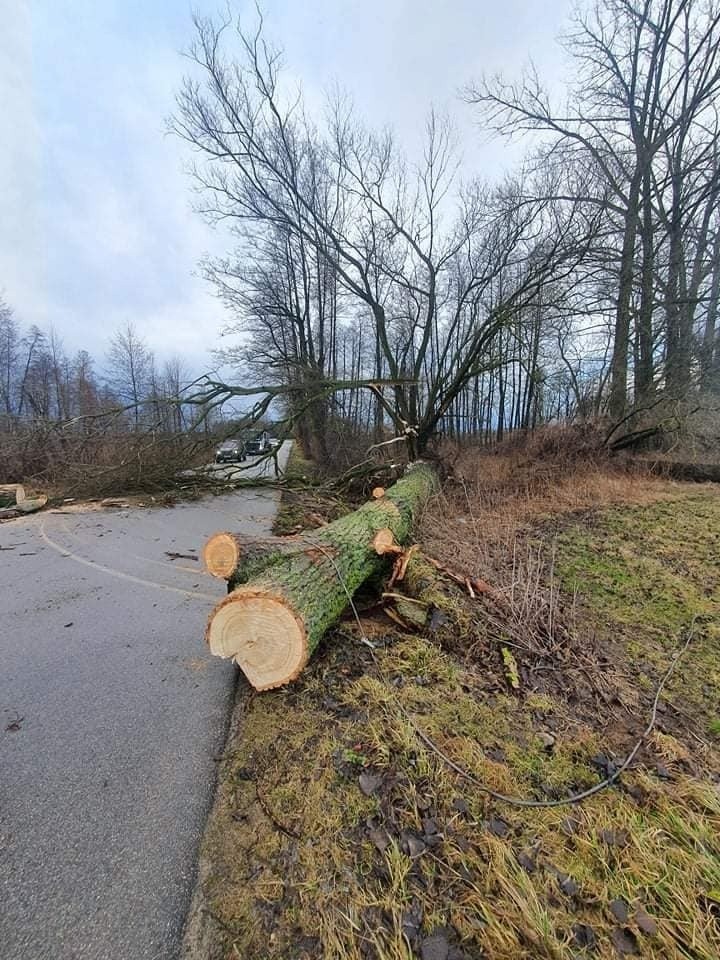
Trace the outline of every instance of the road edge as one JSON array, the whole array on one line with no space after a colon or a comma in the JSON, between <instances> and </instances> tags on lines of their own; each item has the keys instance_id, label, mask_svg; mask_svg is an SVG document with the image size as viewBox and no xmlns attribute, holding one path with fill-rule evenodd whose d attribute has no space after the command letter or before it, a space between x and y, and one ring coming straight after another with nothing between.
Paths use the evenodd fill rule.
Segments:
<instances>
[{"instance_id":1,"label":"road edge","mask_svg":"<svg viewBox=\"0 0 720 960\"><path fill-rule=\"evenodd\" d=\"M239 733L250 690L237 669L220 761L217 767L212 799L199 843L196 872L193 884L193 889L180 943L180 960L224 960L231 942L231 933L215 916L209 907L206 892L207 884L212 874L212 857L207 854L207 838L214 822L224 802L223 785L226 781L223 770L228 761L226 754L228 746Z\"/></svg>"},{"instance_id":2,"label":"road edge","mask_svg":"<svg viewBox=\"0 0 720 960\"><path fill-rule=\"evenodd\" d=\"M208 882L212 875L213 859L207 852L209 834L225 800L223 786L227 781L225 774L228 745L240 734L246 705L252 692L240 670L236 669L232 698L222 747L221 760L217 767L212 797L199 843L196 870L191 897L182 932L179 956L180 960L224 960L232 941L232 934L212 912L206 892ZM290 441L282 468L284 475L294 446L294 441ZM274 524L282 502L282 489L278 488Z\"/></svg>"}]
</instances>

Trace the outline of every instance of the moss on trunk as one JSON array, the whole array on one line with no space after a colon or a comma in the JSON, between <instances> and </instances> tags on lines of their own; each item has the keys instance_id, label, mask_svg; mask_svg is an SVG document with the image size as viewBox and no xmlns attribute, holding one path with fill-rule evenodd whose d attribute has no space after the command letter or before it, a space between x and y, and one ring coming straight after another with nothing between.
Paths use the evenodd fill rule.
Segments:
<instances>
[{"instance_id":1,"label":"moss on trunk","mask_svg":"<svg viewBox=\"0 0 720 960\"><path fill-rule=\"evenodd\" d=\"M231 611L222 609L231 604L251 606L264 597L269 604L282 605L302 628L304 650L297 657L293 654L293 675L298 674L328 628L343 614L356 590L367 580L387 567L387 558L378 555L372 542L378 531L389 528L399 543L405 543L409 538L414 518L437 486L437 475L432 467L419 462L411 466L404 477L381 498L367 503L358 509L317 530L304 532L297 539L298 549L271 551L257 557L240 574L247 583L236 586L238 578L233 581L235 588L211 615L207 637L213 652L235 657L253 682L249 671L243 663L240 652L251 646L253 663L261 664L263 645L277 645L280 620L275 634L271 639L272 623L269 619L256 629L242 626L234 636L235 627L227 628ZM268 687L294 678L289 675ZM280 612L269 612L268 617L281 616ZM219 616L215 629L212 621Z\"/></svg>"}]
</instances>

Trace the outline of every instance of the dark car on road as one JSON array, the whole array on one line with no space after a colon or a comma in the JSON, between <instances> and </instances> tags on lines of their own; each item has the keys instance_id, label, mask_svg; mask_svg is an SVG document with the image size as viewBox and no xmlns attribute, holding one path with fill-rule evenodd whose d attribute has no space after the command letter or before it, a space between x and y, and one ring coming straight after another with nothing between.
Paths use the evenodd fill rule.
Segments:
<instances>
[{"instance_id":1,"label":"dark car on road","mask_svg":"<svg viewBox=\"0 0 720 960\"><path fill-rule=\"evenodd\" d=\"M265 434L261 434L261 435L252 440L248 440L245 446L246 453L250 455L263 455L269 452L271 448L270 442Z\"/></svg>"},{"instance_id":2,"label":"dark car on road","mask_svg":"<svg viewBox=\"0 0 720 960\"><path fill-rule=\"evenodd\" d=\"M224 463L241 462L246 459L246 449L245 444L241 441L232 440L223 442L216 451L215 458L215 463Z\"/></svg>"}]
</instances>

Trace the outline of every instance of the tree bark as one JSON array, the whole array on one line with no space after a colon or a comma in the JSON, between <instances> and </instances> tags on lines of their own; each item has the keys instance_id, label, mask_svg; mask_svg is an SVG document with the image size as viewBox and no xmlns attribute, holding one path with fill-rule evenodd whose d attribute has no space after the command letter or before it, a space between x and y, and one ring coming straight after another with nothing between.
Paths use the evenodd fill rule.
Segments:
<instances>
[{"instance_id":1,"label":"tree bark","mask_svg":"<svg viewBox=\"0 0 720 960\"><path fill-rule=\"evenodd\" d=\"M635 366L635 403L649 402L654 397L654 345L653 318L655 292L654 287L654 259L652 204L652 186L649 170L644 172L642 204L641 249L642 259L641 266L640 303L636 323L635 345L637 354L637 360Z\"/></svg>"},{"instance_id":2,"label":"tree bark","mask_svg":"<svg viewBox=\"0 0 720 960\"><path fill-rule=\"evenodd\" d=\"M720 346L716 329L720 296L720 232L715 239L713 247L711 279L701 354L701 384L703 389L716 393L720 392Z\"/></svg>"},{"instance_id":3,"label":"tree bark","mask_svg":"<svg viewBox=\"0 0 720 960\"><path fill-rule=\"evenodd\" d=\"M630 186L623 233L618 294L616 309L614 339L611 366L611 380L609 402L609 414L615 418L622 416L627 408L627 377L631 302L634 280L634 260L637 231L638 206L640 191L642 167L634 176Z\"/></svg>"},{"instance_id":4,"label":"tree bark","mask_svg":"<svg viewBox=\"0 0 720 960\"><path fill-rule=\"evenodd\" d=\"M259 562L260 570L253 562L251 579L233 590L211 613L205 637L213 654L234 659L257 691L281 686L298 677L326 631L342 614L355 591L367 580L385 568L388 560L377 553L372 541L380 530L389 529L400 544L408 540L414 517L437 486L437 476L433 467L417 462L386 494L322 528L300 534L289 549L270 549ZM233 574L233 585L245 578L242 561Z\"/></svg>"}]
</instances>

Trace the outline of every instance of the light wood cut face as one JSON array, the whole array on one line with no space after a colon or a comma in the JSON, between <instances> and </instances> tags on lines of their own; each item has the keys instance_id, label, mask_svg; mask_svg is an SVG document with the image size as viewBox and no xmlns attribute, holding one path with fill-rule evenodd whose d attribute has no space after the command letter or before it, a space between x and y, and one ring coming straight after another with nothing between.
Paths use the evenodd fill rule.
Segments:
<instances>
[{"instance_id":1,"label":"light wood cut face","mask_svg":"<svg viewBox=\"0 0 720 960\"><path fill-rule=\"evenodd\" d=\"M215 534L205 546L204 557L206 569L214 576L227 579L233 574L238 561L238 549L234 540L229 534Z\"/></svg>"},{"instance_id":2,"label":"light wood cut face","mask_svg":"<svg viewBox=\"0 0 720 960\"><path fill-rule=\"evenodd\" d=\"M238 596L228 600L215 612L209 630L208 641L212 653L226 658L233 657L255 689L262 690L281 685L298 676L307 661L307 646L304 632L290 609L278 600L262 596Z\"/></svg>"},{"instance_id":3,"label":"light wood cut face","mask_svg":"<svg viewBox=\"0 0 720 960\"><path fill-rule=\"evenodd\" d=\"M376 533L372 541L372 545L378 555L395 554L403 553L403 548L398 545L395 539L393 532L390 528L383 528Z\"/></svg>"}]
</instances>

